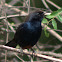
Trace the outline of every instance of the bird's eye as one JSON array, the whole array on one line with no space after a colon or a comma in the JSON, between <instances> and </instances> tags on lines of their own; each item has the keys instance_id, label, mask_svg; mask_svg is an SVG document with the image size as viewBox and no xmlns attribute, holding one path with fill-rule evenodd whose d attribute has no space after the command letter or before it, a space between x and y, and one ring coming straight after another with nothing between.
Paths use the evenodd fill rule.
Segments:
<instances>
[{"instance_id":1,"label":"bird's eye","mask_svg":"<svg viewBox=\"0 0 62 62\"><path fill-rule=\"evenodd\" d=\"M42 12L38 12L37 15L41 16L41 15L45 14Z\"/></svg>"},{"instance_id":2,"label":"bird's eye","mask_svg":"<svg viewBox=\"0 0 62 62\"><path fill-rule=\"evenodd\" d=\"M39 13L36 14L39 15Z\"/></svg>"},{"instance_id":3,"label":"bird's eye","mask_svg":"<svg viewBox=\"0 0 62 62\"><path fill-rule=\"evenodd\" d=\"M38 12L37 15L40 16L41 16L41 13Z\"/></svg>"}]
</instances>

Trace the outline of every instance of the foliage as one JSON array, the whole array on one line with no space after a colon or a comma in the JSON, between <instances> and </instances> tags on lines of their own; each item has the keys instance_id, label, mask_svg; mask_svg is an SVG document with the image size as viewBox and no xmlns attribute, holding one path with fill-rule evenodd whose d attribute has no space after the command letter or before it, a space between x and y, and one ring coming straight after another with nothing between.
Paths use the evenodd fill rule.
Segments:
<instances>
[{"instance_id":1,"label":"foliage","mask_svg":"<svg viewBox=\"0 0 62 62\"><path fill-rule=\"evenodd\" d=\"M55 30L57 30L57 23L55 19L53 19L57 17L61 23L62 21L62 17L59 15L62 13L62 9L58 9L57 11L53 11L51 14L46 16L47 17L43 19L42 23L47 23L47 26L52 20L52 25ZM49 37L49 33L46 32L46 28L48 27L44 28L45 33L46 37ZM48 22L46 18L50 19Z\"/></svg>"}]
</instances>

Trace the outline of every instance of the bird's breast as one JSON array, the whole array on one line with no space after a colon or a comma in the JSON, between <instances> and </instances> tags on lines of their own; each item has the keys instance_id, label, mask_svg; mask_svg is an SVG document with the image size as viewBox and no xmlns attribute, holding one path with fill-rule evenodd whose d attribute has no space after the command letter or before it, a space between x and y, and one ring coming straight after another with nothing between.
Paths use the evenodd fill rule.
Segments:
<instances>
[{"instance_id":1,"label":"bird's breast","mask_svg":"<svg viewBox=\"0 0 62 62\"><path fill-rule=\"evenodd\" d=\"M31 32L36 32L41 30L41 24L39 23L27 23L26 31L27 30Z\"/></svg>"}]
</instances>

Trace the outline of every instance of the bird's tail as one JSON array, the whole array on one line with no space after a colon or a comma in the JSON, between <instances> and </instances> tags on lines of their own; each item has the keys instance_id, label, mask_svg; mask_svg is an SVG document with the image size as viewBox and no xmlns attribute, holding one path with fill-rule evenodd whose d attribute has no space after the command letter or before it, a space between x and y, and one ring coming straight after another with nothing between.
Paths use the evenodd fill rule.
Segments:
<instances>
[{"instance_id":1,"label":"bird's tail","mask_svg":"<svg viewBox=\"0 0 62 62\"><path fill-rule=\"evenodd\" d=\"M10 41L4 46L8 46L11 47L16 48L17 44L14 39Z\"/></svg>"}]
</instances>

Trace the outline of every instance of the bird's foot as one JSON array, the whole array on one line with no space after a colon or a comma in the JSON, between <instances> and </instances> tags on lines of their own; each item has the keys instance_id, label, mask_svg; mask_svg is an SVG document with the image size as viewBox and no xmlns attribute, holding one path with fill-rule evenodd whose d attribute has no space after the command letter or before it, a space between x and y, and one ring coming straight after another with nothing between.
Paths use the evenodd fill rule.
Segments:
<instances>
[{"instance_id":1,"label":"bird's foot","mask_svg":"<svg viewBox=\"0 0 62 62\"><path fill-rule=\"evenodd\" d=\"M34 56L37 52L33 49L31 47L32 52L32 56L34 59Z\"/></svg>"}]
</instances>

